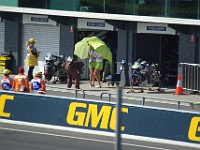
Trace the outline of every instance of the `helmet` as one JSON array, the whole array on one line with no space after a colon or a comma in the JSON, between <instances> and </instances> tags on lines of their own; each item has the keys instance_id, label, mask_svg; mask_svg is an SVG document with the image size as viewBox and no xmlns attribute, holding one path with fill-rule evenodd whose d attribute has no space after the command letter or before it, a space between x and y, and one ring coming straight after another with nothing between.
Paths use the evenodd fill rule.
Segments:
<instances>
[{"instance_id":1,"label":"helmet","mask_svg":"<svg viewBox=\"0 0 200 150\"><path fill-rule=\"evenodd\" d=\"M5 69L4 72L5 75L11 74L11 71L9 69Z\"/></svg>"},{"instance_id":2,"label":"helmet","mask_svg":"<svg viewBox=\"0 0 200 150\"><path fill-rule=\"evenodd\" d=\"M146 61L142 61L141 64L144 65L142 64L147 64L147 62Z\"/></svg>"},{"instance_id":3,"label":"helmet","mask_svg":"<svg viewBox=\"0 0 200 150\"><path fill-rule=\"evenodd\" d=\"M36 39L35 38L31 38L30 37L29 42L34 43L36 42Z\"/></svg>"},{"instance_id":4,"label":"helmet","mask_svg":"<svg viewBox=\"0 0 200 150\"><path fill-rule=\"evenodd\" d=\"M68 56L67 59L68 62L70 62L74 59L72 57Z\"/></svg>"},{"instance_id":5,"label":"helmet","mask_svg":"<svg viewBox=\"0 0 200 150\"><path fill-rule=\"evenodd\" d=\"M126 64L126 60L122 60L121 63L122 64Z\"/></svg>"},{"instance_id":6,"label":"helmet","mask_svg":"<svg viewBox=\"0 0 200 150\"><path fill-rule=\"evenodd\" d=\"M138 69L139 68L139 64L140 63L136 62L132 65L132 69Z\"/></svg>"},{"instance_id":7,"label":"helmet","mask_svg":"<svg viewBox=\"0 0 200 150\"><path fill-rule=\"evenodd\" d=\"M45 55L45 60L48 61L53 60L53 57L51 53L47 53L46 57Z\"/></svg>"},{"instance_id":8,"label":"helmet","mask_svg":"<svg viewBox=\"0 0 200 150\"><path fill-rule=\"evenodd\" d=\"M18 69L19 74L20 73L24 73L24 69L21 65Z\"/></svg>"},{"instance_id":9,"label":"helmet","mask_svg":"<svg viewBox=\"0 0 200 150\"><path fill-rule=\"evenodd\" d=\"M37 71L35 75L36 76L42 76L42 72L41 71Z\"/></svg>"}]
</instances>

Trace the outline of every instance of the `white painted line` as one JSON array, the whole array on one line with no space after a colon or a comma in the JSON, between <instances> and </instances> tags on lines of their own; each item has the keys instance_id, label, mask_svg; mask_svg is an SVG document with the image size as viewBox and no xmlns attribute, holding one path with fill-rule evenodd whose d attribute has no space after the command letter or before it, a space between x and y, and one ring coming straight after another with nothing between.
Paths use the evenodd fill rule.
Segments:
<instances>
[{"instance_id":1,"label":"white painted line","mask_svg":"<svg viewBox=\"0 0 200 150\"><path fill-rule=\"evenodd\" d=\"M24 126L34 127L50 129L60 130L76 132L91 134L98 135L106 136L115 137L115 133L108 132L104 131L97 131L86 129L81 129L69 127L60 126L50 125L36 123L32 123L20 121L16 121L12 120L2 119L0 117L0 121L1 123L14 124ZM199 148L200 146L200 144L191 143L178 141L169 140L154 138L147 137L141 136L130 135L126 134L122 134L122 138L134 140L141 141L143 141L155 143L166 144L171 145L184 146L196 148Z\"/></svg>"}]
</instances>

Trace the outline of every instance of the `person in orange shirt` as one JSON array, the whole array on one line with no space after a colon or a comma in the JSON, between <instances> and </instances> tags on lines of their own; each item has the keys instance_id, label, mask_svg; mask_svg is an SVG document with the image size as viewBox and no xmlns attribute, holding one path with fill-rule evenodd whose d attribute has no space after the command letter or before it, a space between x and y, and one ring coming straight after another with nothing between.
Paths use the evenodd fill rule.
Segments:
<instances>
[{"instance_id":1,"label":"person in orange shirt","mask_svg":"<svg viewBox=\"0 0 200 150\"><path fill-rule=\"evenodd\" d=\"M14 82L13 78L10 78L9 74L10 76L11 72L9 69L5 69L4 72L4 76L2 80L1 81L1 86L2 90L11 91L13 91L14 83Z\"/></svg>"},{"instance_id":2,"label":"person in orange shirt","mask_svg":"<svg viewBox=\"0 0 200 150\"><path fill-rule=\"evenodd\" d=\"M45 82L42 78L42 72L38 71L38 73L37 71L34 77L31 81L30 88L31 91L33 91L33 93L38 94L45 94L46 92L46 86Z\"/></svg>"},{"instance_id":3,"label":"person in orange shirt","mask_svg":"<svg viewBox=\"0 0 200 150\"><path fill-rule=\"evenodd\" d=\"M18 75L16 75L14 80L15 84L14 83L15 87L14 85L14 91L17 92L25 92L29 93L30 92L29 87L29 81L27 75L24 74L24 69L21 65L18 69Z\"/></svg>"}]
</instances>

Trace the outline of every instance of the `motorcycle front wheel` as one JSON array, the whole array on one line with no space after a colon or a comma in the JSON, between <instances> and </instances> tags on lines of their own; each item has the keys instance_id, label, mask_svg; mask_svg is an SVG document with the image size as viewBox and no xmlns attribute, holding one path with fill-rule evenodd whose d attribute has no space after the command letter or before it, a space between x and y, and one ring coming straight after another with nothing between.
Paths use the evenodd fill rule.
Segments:
<instances>
[{"instance_id":1,"label":"motorcycle front wheel","mask_svg":"<svg viewBox=\"0 0 200 150\"><path fill-rule=\"evenodd\" d=\"M138 86L139 85L139 81L138 81L137 77L133 77L129 80L131 81L131 86Z\"/></svg>"},{"instance_id":2,"label":"motorcycle front wheel","mask_svg":"<svg viewBox=\"0 0 200 150\"><path fill-rule=\"evenodd\" d=\"M50 81L52 79L54 70L52 68L52 64L48 63L50 64L46 64L44 67L44 76L46 81Z\"/></svg>"}]
</instances>

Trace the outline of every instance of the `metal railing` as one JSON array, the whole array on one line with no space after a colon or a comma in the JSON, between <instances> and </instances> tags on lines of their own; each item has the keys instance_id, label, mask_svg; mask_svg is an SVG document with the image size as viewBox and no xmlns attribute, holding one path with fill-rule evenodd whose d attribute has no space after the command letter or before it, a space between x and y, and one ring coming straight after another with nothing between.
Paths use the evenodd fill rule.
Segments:
<instances>
[{"instance_id":1,"label":"metal railing","mask_svg":"<svg viewBox=\"0 0 200 150\"><path fill-rule=\"evenodd\" d=\"M149 103L151 100L157 100L158 104L160 102L166 101L164 102L172 102L178 106L175 107L179 110L180 110L182 105L184 104L188 104L192 109L194 109L196 105L197 104L191 101L180 100L172 99L160 98L156 97L134 96L122 95L122 97L130 99L133 99L141 101L141 105L143 105L143 107L148 99ZM69 91L73 91L75 92L75 96L73 97L78 98L78 93L81 92L82 94L82 98L85 99L85 90L72 88L59 87L55 86L47 86L51 88L62 89L66 90L66 92ZM100 95L100 100L106 100L102 98L105 96L103 95L107 95L108 101L111 101L111 98L116 98L116 94L113 94L109 92L102 92Z\"/></svg>"},{"instance_id":2,"label":"metal railing","mask_svg":"<svg viewBox=\"0 0 200 150\"><path fill-rule=\"evenodd\" d=\"M180 74L181 72L182 78L182 84L184 90L185 88L185 93L188 93L188 91L200 92L200 64L196 64L184 63L180 63L179 72Z\"/></svg>"},{"instance_id":3,"label":"metal railing","mask_svg":"<svg viewBox=\"0 0 200 150\"><path fill-rule=\"evenodd\" d=\"M78 98L78 93L80 93L80 91L82 95L82 99L85 99L85 94L86 96L85 92L86 91L82 89L70 88L63 87L53 86L48 86L49 88L53 88L60 89L68 91L74 91L74 95L75 93L74 97L77 98Z\"/></svg>"},{"instance_id":4,"label":"metal railing","mask_svg":"<svg viewBox=\"0 0 200 150\"><path fill-rule=\"evenodd\" d=\"M181 105L184 104L189 104L189 106L193 109L195 108L193 107L197 104L196 103L189 101L181 100L171 99L161 98L153 97L137 96L128 96L122 95L122 97L125 97L133 99L141 100L141 105L143 105L144 107L146 100L157 100L157 102L161 102L165 101L168 102L172 102L177 105L177 109L179 110L181 109ZM108 101L111 101L112 96L117 96L114 94L112 94L108 92L102 92L100 96L100 100L103 100L103 95L106 95L107 93L108 97Z\"/></svg>"}]
</instances>

